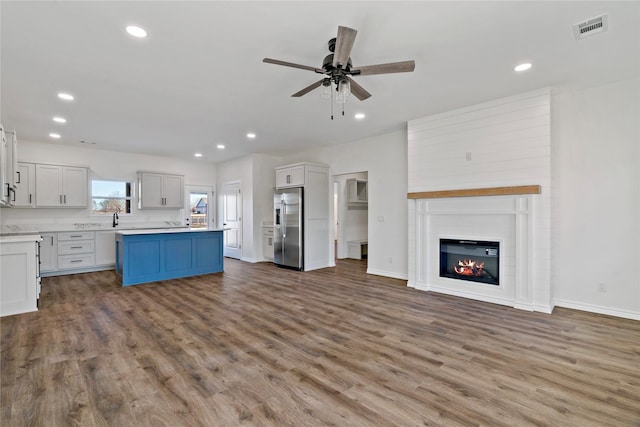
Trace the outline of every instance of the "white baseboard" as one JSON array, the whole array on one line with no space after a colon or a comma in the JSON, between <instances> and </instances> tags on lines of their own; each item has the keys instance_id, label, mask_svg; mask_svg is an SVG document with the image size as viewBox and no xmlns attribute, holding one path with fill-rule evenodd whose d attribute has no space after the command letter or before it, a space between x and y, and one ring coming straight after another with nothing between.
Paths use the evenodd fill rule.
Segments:
<instances>
[{"instance_id":1,"label":"white baseboard","mask_svg":"<svg viewBox=\"0 0 640 427\"><path fill-rule=\"evenodd\" d=\"M416 289L429 292L435 292L455 296L511 307L521 310L534 312L540 312L550 314L554 308L537 304L527 303L515 302L510 298L503 298L484 295L466 291L454 290L436 285L423 284L415 282L409 282L407 285Z\"/></svg>"},{"instance_id":2,"label":"white baseboard","mask_svg":"<svg viewBox=\"0 0 640 427\"><path fill-rule=\"evenodd\" d=\"M387 277L403 280L408 280L408 276L405 274L400 274L392 272L385 271L367 268L367 274L369 274Z\"/></svg>"},{"instance_id":3,"label":"white baseboard","mask_svg":"<svg viewBox=\"0 0 640 427\"><path fill-rule=\"evenodd\" d=\"M640 320L640 312L618 309L614 308L582 303L559 299L555 299L555 305L561 307L590 312L635 320Z\"/></svg>"}]
</instances>

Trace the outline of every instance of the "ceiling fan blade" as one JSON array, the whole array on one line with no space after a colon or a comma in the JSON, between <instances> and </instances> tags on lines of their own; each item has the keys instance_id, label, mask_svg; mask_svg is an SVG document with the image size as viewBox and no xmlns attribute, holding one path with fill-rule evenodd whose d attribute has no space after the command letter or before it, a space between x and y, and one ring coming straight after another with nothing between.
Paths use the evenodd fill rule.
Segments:
<instances>
[{"instance_id":1,"label":"ceiling fan blade","mask_svg":"<svg viewBox=\"0 0 640 427\"><path fill-rule=\"evenodd\" d=\"M367 66L359 67L355 69L351 70L352 75L360 75L362 76L367 75L386 74L393 73L410 72L414 71L415 67L415 61L411 60L412 61L407 61L391 63L372 65Z\"/></svg>"},{"instance_id":2,"label":"ceiling fan blade","mask_svg":"<svg viewBox=\"0 0 640 427\"><path fill-rule=\"evenodd\" d=\"M336 40L333 63L333 67L338 67L345 68L348 62L357 32L356 30L347 27L339 26Z\"/></svg>"},{"instance_id":3,"label":"ceiling fan blade","mask_svg":"<svg viewBox=\"0 0 640 427\"><path fill-rule=\"evenodd\" d=\"M350 78L349 77L351 93L352 94L357 97L360 101L362 101L372 96L370 93L352 79Z\"/></svg>"},{"instance_id":4,"label":"ceiling fan blade","mask_svg":"<svg viewBox=\"0 0 640 427\"><path fill-rule=\"evenodd\" d=\"M264 57L263 62L268 63L296 68L306 70L313 71L317 73L323 74L325 71L321 69L309 66L278 60L269 58L265 58Z\"/></svg>"},{"instance_id":5,"label":"ceiling fan blade","mask_svg":"<svg viewBox=\"0 0 640 427\"><path fill-rule=\"evenodd\" d=\"M317 81L290 96L294 97L300 97L308 93L322 85L324 79Z\"/></svg>"}]
</instances>

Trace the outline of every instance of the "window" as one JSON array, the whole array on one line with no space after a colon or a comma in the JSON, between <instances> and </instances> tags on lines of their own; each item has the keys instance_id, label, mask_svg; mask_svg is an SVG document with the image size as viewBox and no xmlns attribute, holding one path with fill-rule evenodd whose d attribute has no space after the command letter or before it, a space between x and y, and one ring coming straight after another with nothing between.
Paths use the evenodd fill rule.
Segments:
<instances>
[{"instance_id":1,"label":"window","mask_svg":"<svg viewBox=\"0 0 640 427\"><path fill-rule=\"evenodd\" d=\"M99 215L110 215L115 212L122 213L131 213L132 199L132 183L128 182L116 181L92 180L91 190L92 192L92 213Z\"/></svg>"}]
</instances>

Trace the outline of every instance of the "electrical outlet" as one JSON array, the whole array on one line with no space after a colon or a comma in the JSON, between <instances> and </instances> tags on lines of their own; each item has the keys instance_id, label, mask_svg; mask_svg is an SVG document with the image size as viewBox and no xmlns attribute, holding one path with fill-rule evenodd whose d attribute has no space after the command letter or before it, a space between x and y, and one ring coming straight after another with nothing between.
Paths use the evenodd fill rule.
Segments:
<instances>
[{"instance_id":1,"label":"electrical outlet","mask_svg":"<svg viewBox=\"0 0 640 427\"><path fill-rule=\"evenodd\" d=\"M598 292L605 293L607 292L607 287L606 283L602 282L600 282L599 284L598 282L597 288Z\"/></svg>"}]
</instances>

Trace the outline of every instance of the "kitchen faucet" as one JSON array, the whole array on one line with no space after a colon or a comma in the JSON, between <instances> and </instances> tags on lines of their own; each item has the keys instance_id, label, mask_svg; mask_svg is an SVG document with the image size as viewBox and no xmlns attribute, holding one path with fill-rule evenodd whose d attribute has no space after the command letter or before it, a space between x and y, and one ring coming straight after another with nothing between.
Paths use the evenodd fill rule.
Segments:
<instances>
[{"instance_id":1,"label":"kitchen faucet","mask_svg":"<svg viewBox=\"0 0 640 427\"><path fill-rule=\"evenodd\" d=\"M119 220L118 213L116 212L113 213L113 217L112 226L115 228L118 224L118 218Z\"/></svg>"}]
</instances>

